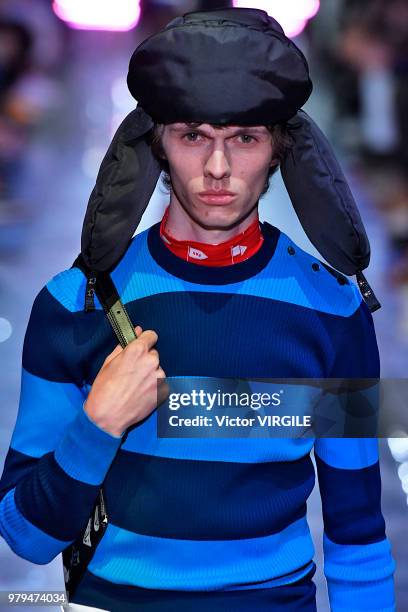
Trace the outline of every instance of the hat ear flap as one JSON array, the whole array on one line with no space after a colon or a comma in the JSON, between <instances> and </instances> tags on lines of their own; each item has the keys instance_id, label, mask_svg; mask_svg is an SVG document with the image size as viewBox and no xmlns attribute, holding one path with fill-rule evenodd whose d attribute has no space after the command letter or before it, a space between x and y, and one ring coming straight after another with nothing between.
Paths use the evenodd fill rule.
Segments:
<instances>
[{"instance_id":1,"label":"hat ear flap","mask_svg":"<svg viewBox=\"0 0 408 612\"><path fill-rule=\"evenodd\" d=\"M346 275L353 275L367 267L370 260L370 246L362 220L350 189L330 144L321 130L305 112L301 110L288 121L288 129L295 142L281 164L281 174L296 213L308 237L328 263Z\"/></svg>"},{"instance_id":2,"label":"hat ear flap","mask_svg":"<svg viewBox=\"0 0 408 612\"><path fill-rule=\"evenodd\" d=\"M139 106L126 116L116 132L100 167L95 186L90 196L82 230L81 251L86 264L94 271L106 271L113 267L123 255L140 221L155 188L161 172L159 163L153 154L146 137L154 124L152 118Z\"/></svg>"}]
</instances>

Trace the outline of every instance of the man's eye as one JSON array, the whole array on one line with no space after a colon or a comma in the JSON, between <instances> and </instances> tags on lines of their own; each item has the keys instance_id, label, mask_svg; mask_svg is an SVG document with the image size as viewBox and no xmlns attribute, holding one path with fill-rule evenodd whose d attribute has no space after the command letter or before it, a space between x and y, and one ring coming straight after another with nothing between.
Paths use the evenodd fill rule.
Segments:
<instances>
[{"instance_id":1,"label":"man's eye","mask_svg":"<svg viewBox=\"0 0 408 612\"><path fill-rule=\"evenodd\" d=\"M183 137L183 139L185 139L190 142L194 142L198 139L195 138L192 138L191 140L190 136L198 136L200 135L196 132L188 132L190 133L186 133Z\"/></svg>"},{"instance_id":2,"label":"man's eye","mask_svg":"<svg viewBox=\"0 0 408 612\"><path fill-rule=\"evenodd\" d=\"M195 142L199 139L200 135L198 132L188 132L182 136L182 140L183 138L189 142ZM241 134L237 137L244 139L244 144L250 144L257 139L253 136L248 134Z\"/></svg>"},{"instance_id":3,"label":"man's eye","mask_svg":"<svg viewBox=\"0 0 408 612\"><path fill-rule=\"evenodd\" d=\"M244 139L253 139L248 142L248 140L245 141L245 144L249 144L252 140L256 140L252 135L246 134L241 134L240 137Z\"/></svg>"}]
</instances>

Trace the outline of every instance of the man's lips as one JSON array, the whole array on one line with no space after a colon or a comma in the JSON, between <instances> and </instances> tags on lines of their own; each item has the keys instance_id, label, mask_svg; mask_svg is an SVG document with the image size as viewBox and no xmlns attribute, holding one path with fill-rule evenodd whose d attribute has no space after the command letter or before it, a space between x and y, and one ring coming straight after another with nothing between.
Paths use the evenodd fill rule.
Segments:
<instances>
[{"instance_id":1,"label":"man's lips","mask_svg":"<svg viewBox=\"0 0 408 612\"><path fill-rule=\"evenodd\" d=\"M208 195L199 195L199 198L203 201L210 204L226 204L232 201L236 196L237 195L227 195L229 194L219 195L210 194Z\"/></svg>"},{"instance_id":2,"label":"man's lips","mask_svg":"<svg viewBox=\"0 0 408 612\"><path fill-rule=\"evenodd\" d=\"M198 195L202 196L211 195L215 195L219 196L226 195L236 195L235 193L227 190L206 190L208 191L199 192Z\"/></svg>"}]
</instances>

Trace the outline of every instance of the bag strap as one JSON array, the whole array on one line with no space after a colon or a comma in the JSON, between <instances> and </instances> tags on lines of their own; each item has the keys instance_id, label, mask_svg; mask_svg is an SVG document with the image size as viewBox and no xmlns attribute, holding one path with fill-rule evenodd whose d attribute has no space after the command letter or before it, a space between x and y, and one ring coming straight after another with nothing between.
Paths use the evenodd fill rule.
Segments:
<instances>
[{"instance_id":1,"label":"bag strap","mask_svg":"<svg viewBox=\"0 0 408 612\"><path fill-rule=\"evenodd\" d=\"M84 308L85 312L95 311L94 295L96 295L123 349L137 337L127 311L121 301L118 292L108 272L95 272L89 269L80 254L71 267L78 267L85 275L87 279ZM82 579L100 541L105 533L108 523L108 515L103 493L102 486L84 532L70 545L62 552L63 560L64 578L68 601L71 599L79 583Z\"/></svg>"},{"instance_id":2,"label":"bag strap","mask_svg":"<svg viewBox=\"0 0 408 612\"><path fill-rule=\"evenodd\" d=\"M119 295L110 275L108 272L95 272L89 269L80 254L75 261L72 267L79 267L87 278L84 310L87 312L95 310L94 295L96 294L111 325L121 345L124 349L132 340L136 339L135 331L128 314L120 299Z\"/></svg>"}]
</instances>

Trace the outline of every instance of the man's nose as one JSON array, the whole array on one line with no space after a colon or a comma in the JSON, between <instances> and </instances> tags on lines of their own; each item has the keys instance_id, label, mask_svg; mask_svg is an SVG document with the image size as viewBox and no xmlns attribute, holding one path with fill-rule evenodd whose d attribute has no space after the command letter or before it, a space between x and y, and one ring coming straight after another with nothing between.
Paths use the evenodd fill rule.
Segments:
<instances>
[{"instance_id":1,"label":"man's nose","mask_svg":"<svg viewBox=\"0 0 408 612\"><path fill-rule=\"evenodd\" d=\"M207 176L211 175L213 178L219 179L230 176L231 170L230 165L224 151L222 146L219 148L214 148L207 160L204 167L204 175Z\"/></svg>"}]
</instances>

